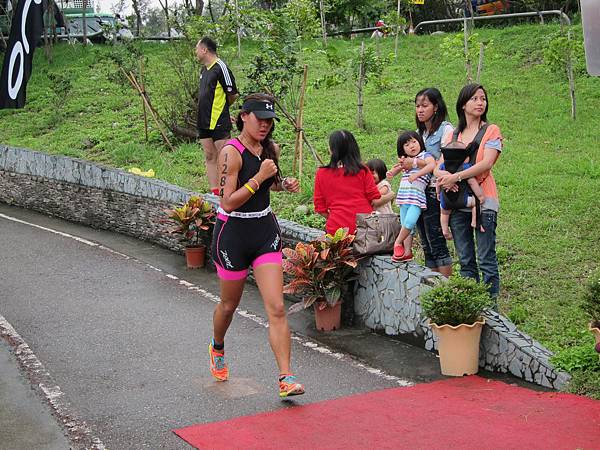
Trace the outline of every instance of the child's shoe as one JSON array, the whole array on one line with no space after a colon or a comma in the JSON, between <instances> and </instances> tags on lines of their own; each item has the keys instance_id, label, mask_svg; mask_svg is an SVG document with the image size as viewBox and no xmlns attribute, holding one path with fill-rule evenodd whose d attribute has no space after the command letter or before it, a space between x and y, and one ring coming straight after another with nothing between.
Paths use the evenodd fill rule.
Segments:
<instances>
[{"instance_id":1,"label":"child's shoe","mask_svg":"<svg viewBox=\"0 0 600 450\"><path fill-rule=\"evenodd\" d=\"M396 262L402 261L402 259L405 253L404 246L402 245L394 245L394 249L392 257L392 260Z\"/></svg>"},{"instance_id":2,"label":"child's shoe","mask_svg":"<svg viewBox=\"0 0 600 450\"><path fill-rule=\"evenodd\" d=\"M412 260L413 258L413 253L411 252L407 253L405 253L400 259L400 261L406 262Z\"/></svg>"}]
</instances>

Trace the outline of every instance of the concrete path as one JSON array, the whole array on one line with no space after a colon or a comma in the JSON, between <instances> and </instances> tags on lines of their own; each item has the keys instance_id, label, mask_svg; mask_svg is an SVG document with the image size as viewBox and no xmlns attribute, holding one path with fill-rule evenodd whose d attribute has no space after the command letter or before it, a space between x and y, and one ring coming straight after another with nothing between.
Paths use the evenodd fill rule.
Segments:
<instances>
[{"instance_id":1,"label":"concrete path","mask_svg":"<svg viewBox=\"0 0 600 450\"><path fill-rule=\"evenodd\" d=\"M225 344L232 377L228 383L215 383L208 374L206 347L211 334L213 308L218 298L218 282L214 273L207 270L187 271L183 257L156 246L110 232L96 230L0 204L0 334L3 338L6 371L12 370L0 392L0 404L14 404L10 425L0 427L0 449L67 448L56 429L58 424L73 448L151 449L191 448L171 430L199 424L229 420L258 413L283 411L295 406L442 379L435 355L393 339L358 329L346 329L327 334L315 332L310 312L289 317L293 332L293 368L307 389L306 395L284 402L277 398L276 366L268 344L264 310L257 289L249 284ZM49 432L38 432L39 444L29 444L30 425ZM15 366L19 365L21 376L16 376ZM516 383L513 377L497 377ZM25 388L18 399L12 395Z\"/></svg>"},{"instance_id":2,"label":"concrete path","mask_svg":"<svg viewBox=\"0 0 600 450\"><path fill-rule=\"evenodd\" d=\"M348 354L328 349L304 334L313 318L308 313L293 317L293 327L301 333L294 335L293 368L307 388L307 394L293 402L282 402L277 398L276 367L268 345L263 309L256 287L249 285L246 289L241 312L235 319L227 339L227 353L233 376L228 384L215 384L208 374L206 348L211 332L212 313L218 292L217 278L210 271L187 271L181 256L155 246L119 235L90 229L3 205L0 209L0 263L2 267L2 299L0 313L6 324L15 330L11 340L22 339L42 367L27 367L25 371L31 379L42 376L45 385L55 388L51 395L38 389L38 394L53 406L58 417L73 420L73 425L66 429L69 438L92 445L114 448L189 448L171 429L195 423L217 421L257 412L284 409L295 403L303 404L382 388L402 386L439 377L436 357L422 350L359 330L347 330L325 340L332 347L336 340L357 342L357 353L368 354L381 361L377 369L358 361ZM379 368L397 368L387 374Z\"/></svg>"}]
</instances>

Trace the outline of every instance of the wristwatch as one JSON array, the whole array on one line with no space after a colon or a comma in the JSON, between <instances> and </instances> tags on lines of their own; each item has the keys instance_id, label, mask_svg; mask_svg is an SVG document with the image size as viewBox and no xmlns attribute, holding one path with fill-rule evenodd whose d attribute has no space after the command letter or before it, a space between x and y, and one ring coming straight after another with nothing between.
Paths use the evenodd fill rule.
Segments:
<instances>
[{"instance_id":1,"label":"wristwatch","mask_svg":"<svg viewBox=\"0 0 600 450\"><path fill-rule=\"evenodd\" d=\"M460 182L462 181L462 178L459 171L457 174L457 181Z\"/></svg>"}]
</instances>

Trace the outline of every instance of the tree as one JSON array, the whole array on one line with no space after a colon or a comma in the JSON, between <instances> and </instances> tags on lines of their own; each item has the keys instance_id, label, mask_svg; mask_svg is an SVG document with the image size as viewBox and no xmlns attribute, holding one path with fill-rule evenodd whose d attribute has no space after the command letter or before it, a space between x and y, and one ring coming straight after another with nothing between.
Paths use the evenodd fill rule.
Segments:
<instances>
[{"instance_id":1,"label":"tree","mask_svg":"<svg viewBox=\"0 0 600 450\"><path fill-rule=\"evenodd\" d=\"M135 17L135 21L136 35L139 36L140 34L141 28L143 24L143 18L147 13L149 0L132 0L132 6L134 11Z\"/></svg>"},{"instance_id":2,"label":"tree","mask_svg":"<svg viewBox=\"0 0 600 450\"><path fill-rule=\"evenodd\" d=\"M127 5L126 4L126 0L118 0L112 5L111 10L115 15L124 16L124 13Z\"/></svg>"},{"instance_id":3,"label":"tree","mask_svg":"<svg viewBox=\"0 0 600 450\"><path fill-rule=\"evenodd\" d=\"M171 37L171 29L169 15L169 11L168 0L158 0L161 7L164 13L166 26L167 28L167 33L168 37Z\"/></svg>"},{"instance_id":4,"label":"tree","mask_svg":"<svg viewBox=\"0 0 600 450\"><path fill-rule=\"evenodd\" d=\"M160 8L150 8L146 14L145 29L146 33L151 36L158 35L162 31L164 31L166 25L165 18L164 14Z\"/></svg>"}]
</instances>

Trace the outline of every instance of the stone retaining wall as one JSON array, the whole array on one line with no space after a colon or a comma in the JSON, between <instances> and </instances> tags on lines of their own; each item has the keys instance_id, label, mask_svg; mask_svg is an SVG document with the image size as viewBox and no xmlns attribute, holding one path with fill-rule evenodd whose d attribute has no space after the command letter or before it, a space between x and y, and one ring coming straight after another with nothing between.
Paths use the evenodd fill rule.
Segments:
<instances>
[{"instance_id":1,"label":"stone retaining wall","mask_svg":"<svg viewBox=\"0 0 600 450\"><path fill-rule=\"evenodd\" d=\"M398 335L418 342L430 351L437 349L437 340L421 314L419 298L422 293L443 280L443 276L426 268L413 263L393 263L389 257L375 256L362 261L359 270L359 278L355 284L354 297L355 314L367 327L391 335ZM512 374L522 379L547 387L559 389L565 385L569 378L568 374L556 370L549 361L552 353L532 338L518 330L510 320L499 314L492 311L485 314L486 324L483 329L480 350L480 367L488 370Z\"/></svg>"},{"instance_id":2,"label":"stone retaining wall","mask_svg":"<svg viewBox=\"0 0 600 450\"><path fill-rule=\"evenodd\" d=\"M116 169L104 167L87 161L0 145L0 201L103 229L107 229L136 237L181 252L183 248L175 236L165 233L172 225L165 221L164 210L185 201L194 193L156 179L142 177ZM440 275L413 263L394 264L386 257L373 257L362 261L359 268L359 277L354 290L354 304L356 315L367 327L391 335L408 336L419 341L428 350L436 349L436 342L421 315L419 293L443 279ZM549 387L560 388L568 378L566 374L556 372L548 361L551 353L528 336L519 332L509 320L497 314L490 314L483 332L480 365L486 369L511 373L521 378ZM289 246L299 241L310 241L320 236L323 232L279 218L284 243ZM210 194L203 197L215 205L217 198Z\"/></svg>"},{"instance_id":3,"label":"stone retaining wall","mask_svg":"<svg viewBox=\"0 0 600 450\"><path fill-rule=\"evenodd\" d=\"M192 195L198 194L156 179L143 177L116 169L105 167L83 160L4 146L0 146L0 201L102 229L107 229L159 244L175 251L184 250L176 235L166 233L173 225L165 221L164 211L176 204L182 204ZM298 241L311 240L319 236L321 232L284 219L279 219L284 241L289 245ZM205 194L204 198L216 205L218 201L214 195Z\"/></svg>"}]
</instances>

